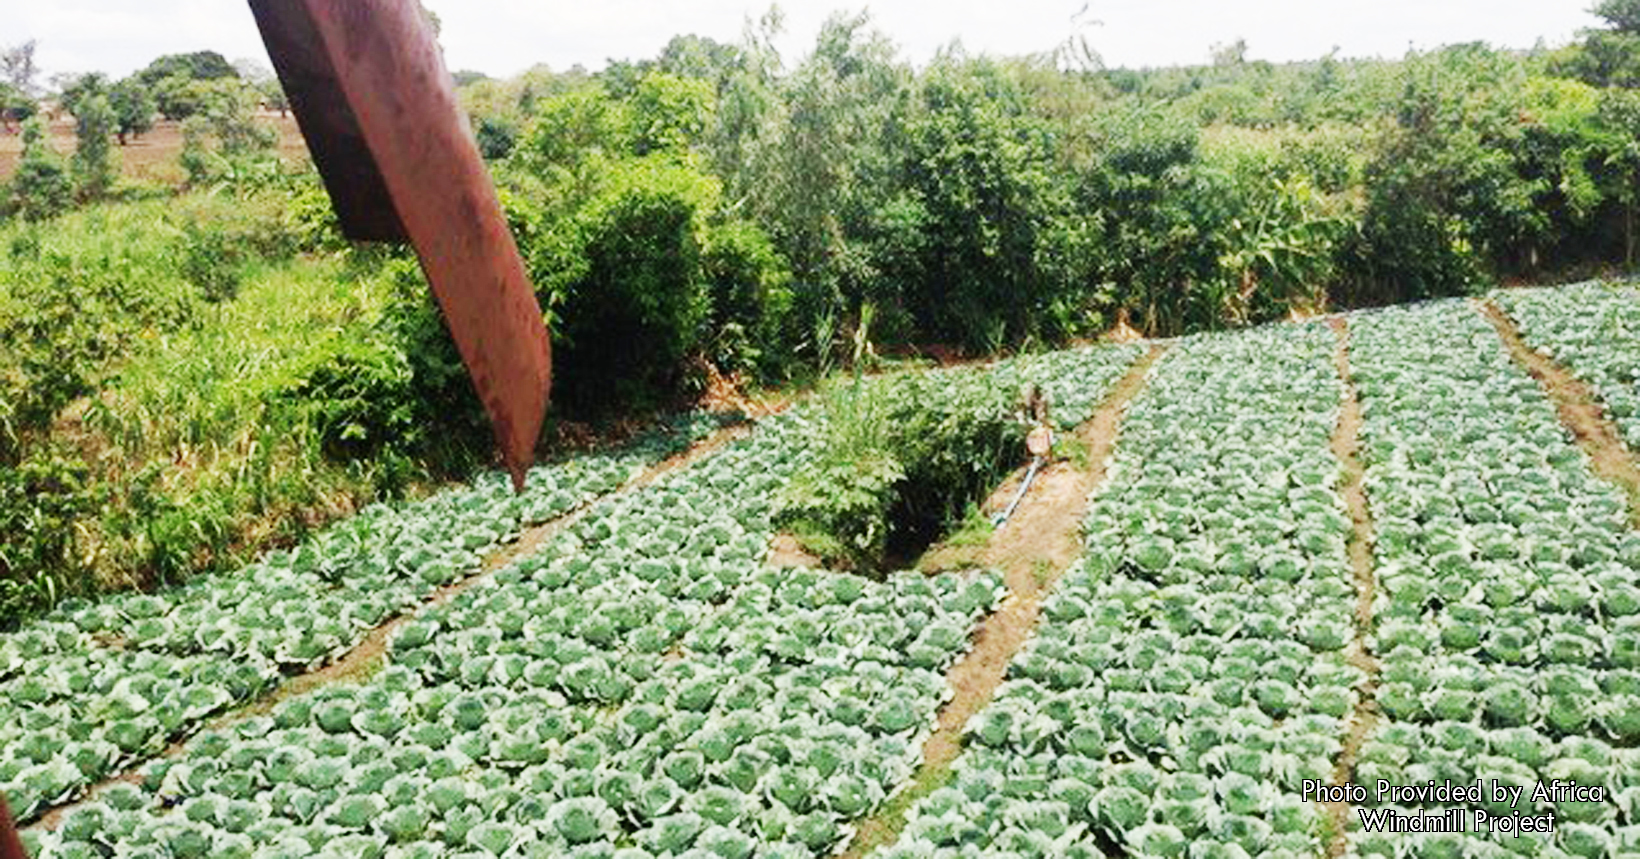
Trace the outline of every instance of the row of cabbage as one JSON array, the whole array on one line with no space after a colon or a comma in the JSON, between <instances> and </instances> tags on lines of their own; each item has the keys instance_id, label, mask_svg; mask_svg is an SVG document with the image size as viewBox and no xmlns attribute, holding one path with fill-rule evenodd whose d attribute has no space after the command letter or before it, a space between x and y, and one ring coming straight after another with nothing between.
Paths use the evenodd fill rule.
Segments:
<instances>
[{"instance_id":1,"label":"row of cabbage","mask_svg":"<svg viewBox=\"0 0 1640 859\"><path fill-rule=\"evenodd\" d=\"M1014 358L998 364L992 371L1004 385L1022 389L1031 384L1039 385L1048 402L1050 419L1057 429L1068 430L1090 419L1108 393L1110 385L1144 351L1139 345L1092 346Z\"/></svg>"},{"instance_id":2,"label":"row of cabbage","mask_svg":"<svg viewBox=\"0 0 1640 859\"><path fill-rule=\"evenodd\" d=\"M515 496L505 475L489 474L464 487L403 505L374 504L290 550L275 551L237 571L194 579L181 587L153 594L126 593L96 601L68 600L47 616L0 638L0 787L17 817L26 821L42 809L67 800L118 769L156 753L172 740L192 734L212 715L262 694L286 673L317 667L347 651L373 628L421 603L429 593L475 571L485 555L525 527L558 517L619 486L652 462L691 443L718 424L714 418L700 415L684 418L612 454L584 456L530 470L525 493Z\"/></svg>"},{"instance_id":3,"label":"row of cabbage","mask_svg":"<svg viewBox=\"0 0 1640 859\"><path fill-rule=\"evenodd\" d=\"M1631 450L1640 450L1640 294L1633 283L1595 281L1561 287L1499 290L1492 296L1517 323L1527 344L1554 360L1593 387Z\"/></svg>"},{"instance_id":4,"label":"row of cabbage","mask_svg":"<svg viewBox=\"0 0 1640 859\"><path fill-rule=\"evenodd\" d=\"M1355 779L1371 792L1381 778L1398 785L1489 780L1526 789L1522 802L1489 802L1492 814L1555 815L1554 833L1352 833L1352 849L1359 854L1389 856L1530 854L1604 856L1640 851L1640 591L1640 536L1629 530L1622 494L1593 475L1538 384L1512 363L1491 326L1466 302L1447 302L1360 315L1352 325L1352 366L1364 412L1363 438L1380 594L1375 603L1372 648L1382 662L1376 701L1386 716L1361 749ZM1532 802L1533 787L1558 780L1603 788L1605 801Z\"/></svg>"},{"instance_id":5,"label":"row of cabbage","mask_svg":"<svg viewBox=\"0 0 1640 859\"><path fill-rule=\"evenodd\" d=\"M1318 855L1323 842L1320 807L1299 797L1303 779L1329 779L1362 674L1345 662L1354 592L1347 573L1348 518L1335 491L1341 468L1328 449L1343 391L1332 362L1337 338L1322 325L1302 325L1184 339L1165 355L1124 419L1114 465L1086 520L1086 555L1048 599L1037 633L1013 663L996 700L969 723L953 781L917 803L898 843L876 854L885 857L1173 855L1177 856Z\"/></svg>"},{"instance_id":6,"label":"row of cabbage","mask_svg":"<svg viewBox=\"0 0 1640 859\"><path fill-rule=\"evenodd\" d=\"M44 855L221 856L824 856L850 834L850 822L872 810L909 776L946 689L941 671L968 646L970 627L1002 594L996 574L895 577L885 583L814 571L773 570L760 564L772 535L770 500L817 434L813 419L800 412L765 421L754 434L646 488L605 499L537 554L403 625L389 645L390 666L366 684L321 690L222 732L203 732L181 756L148 766L142 786L116 788L70 813L56 833L38 839Z\"/></svg>"}]
</instances>

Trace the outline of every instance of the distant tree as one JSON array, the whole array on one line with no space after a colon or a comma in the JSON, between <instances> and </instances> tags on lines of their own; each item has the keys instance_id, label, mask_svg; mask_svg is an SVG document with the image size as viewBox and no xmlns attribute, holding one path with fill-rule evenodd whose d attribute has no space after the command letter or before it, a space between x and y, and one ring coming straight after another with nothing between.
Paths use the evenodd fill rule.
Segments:
<instances>
[{"instance_id":1,"label":"distant tree","mask_svg":"<svg viewBox=\"0 0 1640 859\"><path fill-rule=\"evenodd\" d=\"M630 111L625 103L611 98L600 87L556 95L537 103L533 122L512 153L512 158L532 172L545 173L555 168L574 174L580 172L583 165L599 158L614 158L628 153L632 148Z\"/></svg>"},{"instance_id":2,"label":"distant tree","mask_svg":"<svg viewBox=\"0 0 1640 859\"><path fill-rule=\"evenodd\" d=\"M490 76L481 71L471 70L458 70L451 74L453 79L457 87L464 87L478 82L491 80Z\"/></svg>"},{"instance_id":3,"label":"distant tree","mask_svg":"<svg viewBox=\"0 0 1640 859\"><path fill-rule=\"evenodd\" d=\"M151 90L158 111L166 120L177 121L185 120L203 110L205 89L197 85L195 81L182 76L168 76L155 81Z\"/></svg>"},{"instance_id":4,"label":"distant tree","mask_svg":"<svg viewBox=\"0 0 1640 859\"><path fill-rule=\"evenodd\" d=\"M1589 11L1605 20L1609 27L1585 30L1583 42L1568 49L1551 64L1554 71L1581 79L1596 86L1640 87L1640 0L1601 0Z\"/></svg>"},{"instance_id":5,"label":"distant tree","mask_svg":"<svg viewBox=\"0 0 1640 859\"><path fill-rule=\"evenodd\" d=\"M619 60L612 60L608 62L603 70L597 74L597 78L608 93L618 99L624 99L633 93L642 79L656 68L655 61L646 59L637 61Z\"/></svg>"},{"instance_id":6,"label":"distant tree","mask_svg":"<svg viewBox=\"0 0 1640 859\"><path fill-rule=\"evenodd\" d=\"M1239 38L1232 43L1215 45L1212 49L1211 56L1212 63L1215 67L1226 68L1240 66L1246 62L1247 44L1245 38Z\"/></svg>"},{"instance_id":7,"label":"distant tree","mask_svg":"<svg viewBox=\"0 0 1640 859\"><path fill-rule=\"evenodd\" d=\"M1616 30L1631 33L1640 33L1640 0L1601 0L1589 11L1604 19Z\"/></svg>"},{"instance_id":8,"label":"distant tree","mask_svg":"<svg viewBox=\"0 0 1640 859\"><path fill-rule=\"evenodd\" d=\"M682 154L692 145L699 142L712 121L716 100L711 86L705 82L663 73L650 73L639 82L631 98L633 129L632 138L636 154L641 155L654 151L670 151Z\"/></svg>"},{"instance_id":9,"label":"distant tree","mask_svg":"<svg viewBox=\"0 0 1640 859\"><path fill-rule=\"evenodd\" d=\"M162 55L136 74L139 79L151 86L166 78L177 77L186 80L208 80L239 77L238 70L219 53L207 50L188 53Z\"/></svg>"},{"instance_id":10,"label":"distant tree","mask_svg":"<svg viewBox=\"0 0 1640 859\"><path fill-rule=\"evenodd\" d=\"M1640 225L1637 214L1640 210L1640 90L1613 88L1602 92L1597 117L1598 126L1606 133L1604 151L1600 152L1601 173L1608 195L1621 206L1623 217L1622 227L1625 265L1631 268L1636 264Z\"/></svg>"},{"instance_id":11,"label":"distant tree","mask_svg":"<svg viewBox=\"0 0 1640 859\"><path fill-rule=\"evenodd\" d=\"M907 121L900 173L904 178L905 196L884 207L876 219L897 225L877 242L876 256L897 276L904 304L921 335L970 349L989 351L1041 332L1056 301L1055 282L1042 268L1052 216L1069 202L1057 198L1063 187L1052 182L1050 137L1039 118L1029 115L1022 91L1005 67L986 59L970 59L954 53L937 58L921 77Z\"/></svg>"},{"instance_id":12,"label":"distant tree","mask_svg":"<svg viewBox=\"0 0 1640 859\"><path fill-rule=\"evenodd\" d=\"M257 59L248 57L243 57L233 61L232 66L240 79L251 86L256 87L275 76L272 70L266 65Z\"/></svg>"},{"instance_id":13,"label":"distant tree","mask_svg":"<svg viewBox=\"0 0 1640 859\"><path fill-rule=\"evenodd\" d=\"M36 94L36 78L39 72L34 57L38 41L32 39L0 50L0 79L25 95L32 96Z\"/></svg>"},{"instance_id":14,"label":"distant tree","mask_svg":"<svg viewBox=\"0 0 1640 859\"><path fill-rule=\"evenodd\" d=\"M178 121L214 110L224 101L247 102L253 110L256 103L261 101L261 95L255 88L236 77L192 80L179 77L168 77L160 81L152 90L158 112L168 120Z\"/></svg>"},{"instance_id":15,"label":"distant tree","mask_svg":"<svg viewBox=\"0 0 1640 859\"><path fill-rule=\"evenodd\" d=\"M109 80L105 74L97 72L58 76L64 81L60 86L58 102L71 114L77 116L83 102L92 96L99 95L107 95L109 88Z\"/></svg>"},{"instance_id":16,"label":"distant tree","mask_svg":"<svg viewBox=\"0 0 1640 859\"><path fill-rule=\"evenodd\" d=\"M903 141L902 109L909 97L909 68L896 61L893 44L862 13L833 15L823 23L813 51L789 76L771 80L779 62L766 43L749 45L748 70L734 78L723 99L726 123L732 123L738 133L714 141L714 161L723 167L732 196L746 198L749 210L766 226L791 263L798 318L810 321L841 318L869 299L885 310L893 297L865 295L864 283L872 280L873 263L860 242L860 227L896 193L893 178ZM815 349L830 349L829 338L816 335ZM900 246L888 253L898 258L911 253ZM908 223L915 218L896 218L895 223Z\"/></svg>"},{"instance_id":17,"label":"distant tree","mask_svg":"<svg viewBox=\"0 0 1640 859\"><path fill-rule=\"evenodd\" d=\"M110 139L117 130L118 121L107 94L102 91L80 97L75 107L77 145L71 162L77 193L82 200L94 200L105 196L113 184L116 174L114 154L110 147Z\"/></svg>"},{"instance_id":18,"label":"distant tree","mask_svg":"<svg viewBox=\"0 0 1640 859\"><path fill-rule=\"evenodd\" d=\"M23 152L17 168L8 187L4 207L6 213L28 220L41 220L55 216L68 208L72 201L73 190L66 166L60 155L51 149L46 139L46 125L40 116L33 116L23 124Z\"/></svg>"},{"instance_id":19,"label":"distant tree","mask_svg":"<svg viewBox=\"0 0 1640 859\"><path fill-rule=\"evenodd\" d=\"M127 138L139 136L152 128L156 105L149 88L135 77L129 77L114 85L108 92L108 101L115 114L116 122L115 132L120 146L127 145Z\"/></svg>"},{"instance_id":20,"label":"distant tree","mask_svg":"<svg viewBox=\"0 0 1640 859\"><path fill-rule=\"evenodd\" d=\"M675 75L711 81L715 86L719 86L726 77L742 65L741 49L731 44L721 43L707 37L690 34L673 37L662 50L658 65L662 71Z\"/></svg>"}]
</instances>

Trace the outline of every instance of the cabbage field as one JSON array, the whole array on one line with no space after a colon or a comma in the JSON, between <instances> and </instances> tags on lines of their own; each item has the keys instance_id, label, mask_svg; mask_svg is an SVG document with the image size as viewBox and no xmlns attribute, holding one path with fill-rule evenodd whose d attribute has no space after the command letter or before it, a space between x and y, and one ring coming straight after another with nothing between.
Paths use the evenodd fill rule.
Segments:
<instances>
[{"instance_id":1,"label":"cabbage field","mask_svg":"<svg viewBox=\"0 0 1640 859\"><path fill-rule=\"evenodd\" d=\"M0 784L35 855L149 857L827 857L845 851L866 821L904 816L872 857L1640 856L1640 546L1625 493L1596 476L1542 385L1519 366L1474 302L1446 301L1169 341L1126 405L1111 394L1146 350L1138 344L1090 347L930 373L938 384L1042 385L1062 430L1123 407L1115 450L1082 520L1082 556L1051 585L1032 635L967 728L950 772L921 778L922 750L953 691L946 678L1011 591L997 570L866 576L768 565L774 498L814 451L826 413L802 404L648 482L633 477L712 428L704 418L681 422L650 442L538 468L516 498L498 475L413 505L372 507L294 550L174 590L69 604L0 638ZM1626 286L1495 292L1529 344L1587 383L1631 443L1640 431L1640 296ZM1446 803L1371 799L1376 786L1451 782L1524 787L1527 800L1475 808L1553 818L1549 833L1369 831L1360 812L1442 814ZM287 680L333 662L395 618L382 666L367 676L269 696ZM428 597L470 577L524 528L556 519L563 527L443 600ZM1361 784L1368 800L1321 803L1312 786ZM1531 789L1558 781L1602 790L1535 800ZM1352 516L1348 498L1363 491L1367 514Z\"/></svg>"}]
</instances>

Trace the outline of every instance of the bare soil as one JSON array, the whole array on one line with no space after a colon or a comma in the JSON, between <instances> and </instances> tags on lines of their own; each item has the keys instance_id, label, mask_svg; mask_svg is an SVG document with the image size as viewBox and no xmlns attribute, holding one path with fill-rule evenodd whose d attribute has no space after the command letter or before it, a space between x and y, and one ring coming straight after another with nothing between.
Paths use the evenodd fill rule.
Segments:
<instances>
[{"instance_id":1,"label":"bare soil","mask_svg":"<svg viewBox=\"0 0 1640 859\"><path fill-rule=\"evenodd\" d=\"M824 566L824 560L805 550L798 539L790 534L781 533L776 535L772 541L765 563L771 566L782 567L820 568Z\"/></svg>"},{"instance_id":2,"label":"bare soil","mask_svg":"<svg viewBox=\"0 0 1640 859\"><path fill-rule=\"evenodd\" d=\"M953 696L939 712L936 728L924 744L922 760L908 794L861 824L841 857L856 859L896 838L911 802L939 784L961 749L962 731L968 720L989 702L1006 675L1007 666L1029 636L1039 617L1041 602L1056 580L1081 555L1081 527L1091 493L1103 482L1126 406L1143 387L1149 370L1166 347L1156 346L1136 361L1107 395L1094 417L1074 432L1089 452L1085 471L1060 460L1043 469L1010 520L979 546L934 546L918 565L923 569L978 566L1000 570L1010 592L998 609L981 623L974 636L972 647L946 674ZM1023 468L998 487L986 504L987 511L1001 509L1011 500L1024 474Z\"/></svg>"},{"instance_id":3,"label":"bare soil","mask_svg":"<svg viewBox=\"0 0 1640 859\"><path fill-rule=\"evenodd\" d=\"M1473 302L1478 311L1494 326L1512 359L1540 383L1557 409L1562 424L1573 434L1577 444L1586 454L1596 475L1619 487L1628 495L1632 525L1640 529L1640 470L1617 428L1610 420L1592 388L1547 357L1531 348L1524 340L1514 322L1491 300Z\"/></svg>"},{"instance_id":4,"label":"bare soil","mask_svg":"<svg viewBox=\"0 0 1640 859\"><path fill-rule=\"evenodd\" d=\"M416 614L419 609L404 613L381 624L339 658L324 666L288 677L268 692L211 721L203 730L219 730L253 716L267 714L280 702L333 684L363 681L384 665L387 645L394 632ZM447 603L459 594L493 578L500 569L539 550L542 545L584 517L596 502L575 509L553 520L524 530L515 540L486 557L478 571L431 594L420 608ZM655 464L603 498L643 487L704 457L750 432L750 425L740 424L721 428L686 451ZM81 798L53 808L25 829L54 831L67 813L94 798L112 784L140 782L140 769L153 759L177 757L184 751L186 739L170 744L166 750L91 787Z\"/></svg>"},{"instance_id":5,"label":"bare soil","mask_svg":"<svg viewBox=\"0 0 1640 859\"><path fill-rule=\"evenodd\" d=\"M1356 761L1361 748L1377 722L1379 713L1375 698L1381 668L1377 659L1367 648L1366 640L1371 631L1376 583L1372 554L1373 524L1364 488L1364 466L1359 457L1362 411L1349 365L1349 332L1345 318L1336 315L1328 320L1338 338L1334 362L1344 387L1338 420L1331 441L1331 450L1342 466L1343 474L1338 490L1351 519L1352 531L1348 543L1348 562L1357 592L1355 616L1356 634L1345 650L1347 660L1366 675L1357 688L1358 702L1348 718L1345 742L1334 771L1333 784L1343 786L1353 780ZM1327 813L1332 824L1332 837L1327 850L1329 859L1337 859L1346 853L1350 803L1327 803Z\"/></svg>"}]
</instances>

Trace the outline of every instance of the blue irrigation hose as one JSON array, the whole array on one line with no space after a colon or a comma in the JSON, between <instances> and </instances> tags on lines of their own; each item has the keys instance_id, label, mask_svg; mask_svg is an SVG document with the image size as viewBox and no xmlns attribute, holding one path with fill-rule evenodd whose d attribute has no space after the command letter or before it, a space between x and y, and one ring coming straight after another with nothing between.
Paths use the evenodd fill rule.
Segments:
<instances>
[{"instance_id":1,"label":"blue irrigation hose","mask_svg":"<svg viewBox=\"0 0 1640 859\"><path fill-rule=\"evenodd\" d=\"M1005 510L993 517L992 524L994 528L1000 528L1011 516L1027 492L1043 461L1043 456L1034 456L1022 484L1012 501Z\"/></svg>"}]
</instances>

